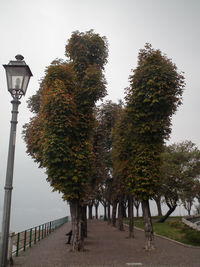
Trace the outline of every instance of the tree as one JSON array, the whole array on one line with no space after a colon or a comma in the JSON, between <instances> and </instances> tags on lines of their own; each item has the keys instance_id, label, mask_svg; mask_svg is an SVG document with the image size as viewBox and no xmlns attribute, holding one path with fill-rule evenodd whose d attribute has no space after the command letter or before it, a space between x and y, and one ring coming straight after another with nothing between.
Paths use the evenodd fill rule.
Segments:
<instances>
[{"instance_id":1,"label":"tree","mask_svg":"<svg viewBox=\"0 0 200 267\"><path fill-rule=\"evenodd\" d=\"M192 177L191 176L191 180L186 182L184 185L184 189L181 194L180 197L180 199L184 207L187 210L189 217L191 214L192 207L195 201L195 197L196 197L199 191L199 190L198 186L199 182L196 177L193 181Z\"/></svg>"},{"instance_id":2,"label":"tree","mask_svg":"<svg viewBox=\"0 0 200 267\"><path fill-rule=\"evenodd\" d=\"M200 180L198 180L198 181L196 184L197 193L196 191L196 197L200 205Z\"/></svg>"},{"instance_id":3,"label":"tree","mask_svg":"<svg viewBox=\"0 0 200 267\"><path fill-rule=\"evenodd\" d=\"M152 249L153 232L149 204L149 199L155 195L158 189L161 165L161 154L164 140L168 138L171 131L171 117L176 112L177 108L181 103L181 98L184 86L184 78L182 74L177 71L177 67L166 56L162 54L160 50L155 50L147 43L144 49L140 50L138 58L138 65L130 77L130 86L126 92L126 99L127 103L126 110L126 121L128 121L128 127L125 128L127 132L125 136L127 145L125 150L128 154L126 182L127 188L132 195L142 203L144 222L144 226L146 241L146 249Z\"/></svg>"},{"instance_id":4,"label":"tree","mask_svg":"<svg viewBox=\"0 0 200 267\"><path fill-rule=\"evenodd\" d=\"M200 174L200 152L195 144L190 141L183 141L185 142L175 143L166 147L162 155L163 162L162 169L162 173L160 183L160 191L163 195L166 203L169 208L169 210L164 217L160 219L160 222L164 222L169 216L177 207L178 201L182 201L189 214L190 214L191 207L194 199L198 192L197 188L199 182L198 178Z\"/></svg>"},{"instance_id":5,"label":"tree","mask_svg":"<svg viewBox=\"0 0 200 267\"><path fill-rule=\"evenodd\" d=\"M107 101L101 104L96 110L97 126L95 129L94 138L95 164L95 177L99 182L97 191L100 192L100 201L104 207L104 219L109 221L107 222L111 224L110 207L113 202L114 189L113 184L113 165L111 157L112 146L112 142L111 133L114 126L117 121L118 121L123 104L120 100L119 103L114 103L111 101Z\"/></svg>"},{"instance_id":6,"label":"tree","mask_svg":"<svg viewBox=\"0 0 200 267\"><path fill-rule=\"evenodd\" d=\"M108 50L106 38L95 34L92 30L85 33L81 33L77 31L73 33L66 46L66 54L71 60L67 62L55 60L46 70L45 76L41 83L40 89L37 94L30 99L29 105L36 114L25 127L24 134L24 139L27 145L27 151L42 167L46 168L47 180L53 188L54 191L60 191L63 195L63 199L69 201L72 220L72 250L81 250L83 247L83 240L80 227L81 207L88 197L88 187L90 183L93 172L93 168L94 156L92 144L93 131L95 124L94 110L96 101L102 98L106 95L105 80L103 73L104 65L107 61Z\"/></svg>"},{"instance_id":7,"label":"tree","mask_svg":"<svg viewBox=\"0 0 200 267\"><path fill-rule=\"evenodd\" d=\"M195 204L195 215L199 215L200 213L200 205L199 202L196 206Z\"/></svg>"},{"instance_id":8,"label":"tree","mask_svg":"<svg viewBox=\"0 0 200 267\"><path fill-rule=\"evenodd\" d=\"M139 201L136 199L134 199L134 205L136 209L136 216L139 217L139 211L140 201Z\"/></svg>"},{"instance_id":9,"label":"tree","mask_svg":"<svg viewBox=\"0 0 200 267\"><path fill-rule=\"evenodd\" d=\"M158 216L162 216L162 215L161 200L162 196L159 191L158 193L157 191L157 194L152 198L155 200L157 207L158 212Z\"/></svg>"},{"instance_id":10,"label":"tree","mask_svg":"<svg viewBox=\"0 0 200 267\"><path fill-rule=\"evenodd\" d=\"M118 229L123 230L122 206L122 202L125 195L128 196L130 205L129 207L129 211L133 211L133 201L132 197L126 187L126 178L128 174L128 169L130 150L130 146L128 134L129 134L129 120L127 116L126 110L122 110L120 118L116 124L112 132L113 145L112 149L113 171L113 184L116 191L116 197L118 201ZM133 212L129 212L129 236L133 238Z\"/></svg>"}]
</instances>

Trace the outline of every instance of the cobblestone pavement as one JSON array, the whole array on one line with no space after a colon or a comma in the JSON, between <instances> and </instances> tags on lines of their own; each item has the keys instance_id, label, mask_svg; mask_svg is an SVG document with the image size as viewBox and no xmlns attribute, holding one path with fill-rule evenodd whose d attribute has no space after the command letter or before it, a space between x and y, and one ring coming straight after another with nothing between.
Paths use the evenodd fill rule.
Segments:
<instances>
[{"instance_id":1,"label":"cobblestone pavement","mask_svg":"<svg viewBox=\"0 0 200 267\"><path fill-rule=\"evenodd\" d=\"M20 266L29 267L63 267L68 266L72 267L83 266L110 266L114 267L123 266L149 266L153 267L168 266L200 267L200 248L187 247L159 237L155 237L155 251L147 252L143 249L144 245L144 231L135 230L135 239L129 239L127 230L121 232L107 224L107 222L94 220L88 222L88 237L85 241L85 252L70 252L70 245L65 244L67 239L65 235L71 228L69 223L58 229L49 236L30 249L23 253L18 257L14 257L14 267Z\"/></svg>"}]
</instances>

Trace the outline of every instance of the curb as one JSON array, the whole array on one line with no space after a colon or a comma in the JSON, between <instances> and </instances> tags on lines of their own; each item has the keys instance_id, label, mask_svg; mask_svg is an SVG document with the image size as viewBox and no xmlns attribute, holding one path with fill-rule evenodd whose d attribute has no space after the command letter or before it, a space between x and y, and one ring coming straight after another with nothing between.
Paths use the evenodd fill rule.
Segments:
<instances>
[{"instance_id":1,"label":"curb","mask_svg":"<svg viewBox=\"0 0 200 267\"><path fill-rule=\"evenodd\" d=\"M154 233L154 236L167 240L172 242L183 246L189 248L200 249L200 246L194 246L185 244L175 240L169 238L158 234ZM140 228L134 226L134 229L141 231L145 232L144 231L144 230ZM127 223L126 225L125 223L124 226L128 227Z\"/></svg>"}]
</instances>

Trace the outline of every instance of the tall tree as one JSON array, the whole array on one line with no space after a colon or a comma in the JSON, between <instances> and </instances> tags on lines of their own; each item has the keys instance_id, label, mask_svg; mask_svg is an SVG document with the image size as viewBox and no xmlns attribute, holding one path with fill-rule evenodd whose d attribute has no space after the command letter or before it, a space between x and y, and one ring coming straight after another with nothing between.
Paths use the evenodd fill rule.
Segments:
<instances>
[{"instance_id":1,"label":"tall tree","mask_svg":"<svg viewBox=\"0 0 200 267\"><path fill-rule=\"evenodd\" d=\"M176 208L178 204L178 201L182 201L185 207L190 214L191 207L195 197L198 191L198 178L200 174L200 152L195 144L190 141L183 141L185 142L175 143L166 147L164 152L162 154L163 161L160 184L160 191L164 197L166 203L169 208L168 212L160 220L160 222L164 222L169 216Z\"/></svg>"},{"instance_id":2,"label":"tall tree","mask_svg":"<svg viewBox=\"0 0 200 267\"><path fill-rule=\"evenodd\" d=\"M126 109L128 124L128 133L125 134L128 139L128 153L129 155L127 169L126 185L132 195L142 203L144 221L144 225L146 241L146 249L152 249L153 232L149 204L149 199L155 195L158 188L161 164L161 154L164 140L168 138L171 131L171 118L181 103L181 98L184 86L184 78L182 74L178 72L175 64L158 50L153 49L150 44L146 44L144 49L140 50L138 58L138 65L130 77L130 86L126 92L126 98L127 104Z\"/></svg>"},{"instance_id":3,"label":"tall tree","mask_svg":"<svg viewBox=\"0 0 200 267\"><path fill-rule=\"evenodd\" d=\"M82 249L83 245L80 226L81 206L87 197L88 187L93 171L92 165L94 161L92 142L93 131L95 124L94 109L96 101L102 98L106 95L105 80L103 72L105 63L107 62L108 51L106 38L98 35L91 30L85 33L81 33L77 31L73 33L66 46L66 54L71 60L67 62L55 61L47 68L45 76L41 84L40 90L29 102L31 109L35 111L36 115L25 127L24 136L27 146L27 151L41 166L46 168L47 180L53 188L54 191L62 192L63 198L70 203L70 207L72 219L72 250L78 250ZM38 102L37 106L32 104Z\"/></svg>"},{"instance_id":4,"label":"tall tree","mask_svg":"<svg viewBox=\"0 0 200 267\"><path fill-rule=\"evenodd\" d=\"M128 169L130 152L129 132L129 120L126 110L122 110L120 118L116 124L112 132L113 145L112 149L113 171L113 184L116 191L115 196L118 201L118 228L123 231L122 204L125 195L129 197L131 207L133 203L132 198L129 194L129 192L126 187L126 178L128 174ZM133 211L129 217L129 223L130 227L129 230L130 237L133 237Z\"/></svg>"},{"instance_id":5,"label":"tall tree","mask_svg":"<svg viewBox=\"0 0 200 267\"><path fill-rule=\"evenodd\" d=\"M99 106L97 110L97 120L98 124L96 129L94 138L95 142L94 143L95 153L97 161L96 168L96 176L99 177L99 192L101 192L101 198L100 200L105 209L105 219L108 219L108 223L112 222L111 221L110 210L110 206L113 202L114 189L113 184L113 165L111 157L112 146L112 142L111 133L114 126L119 119L123 104L121 100L119 103L114 103L111 101L107 101Z\"/></svg>"}]
</instances>

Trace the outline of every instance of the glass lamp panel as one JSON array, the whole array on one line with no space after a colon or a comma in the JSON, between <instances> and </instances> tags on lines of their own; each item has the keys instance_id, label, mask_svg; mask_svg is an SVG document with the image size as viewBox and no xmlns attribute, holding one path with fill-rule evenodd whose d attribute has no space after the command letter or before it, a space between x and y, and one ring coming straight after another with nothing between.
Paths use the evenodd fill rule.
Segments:
<instances>
[{"instance_id":1,"label":"glass lamp panel","mask_svg":"<svg viewBox=\"0 0 200 267\"><path fill-rule=\"evenodd\" d=\"M16 89L21 89L23 78L26 72L26 68L23 66L17 66L7 65L6 68L7 79L8 87L9 90Z\"/></svg>"},{"instance_id":2,"label":"glass lamp panel","mask_svg":"<svg viewBox=\"0 0 200 267\"><path fill-rule=\"evenodd\" d=\"M3 65L6 71L8 89L12 95L16 92L18 91L19 94L21 94L25 95L28 85L30 78L32 75L30 68L26 64L24 61L16 60L18 61L10 61L8 65Z\"/></svg>"},{"instance_id":3,"label":"glass lamp panel","mask_svg":"<svg viewBox=\"0 0 200 267\"><path fill-rule=\"evenodd\" d=\"M23 82L21 90L22 90L24 95L25 95L28 85L30 77L31 76L24 76Z\"/></svg>"},{"instance_id":4,"label":"glass lamp panel","mask_svg":"<svg viewBox=\"0 0 200 267\"><path fill-rule=\"evenodd\" d=\"M12 76L8 74L10 73L7 71L6 72L7 82L8 90L11 90L12 88Z\"/></svg>"},{"instance_id":5,"label":"glass lamp panel","mask_svg":"<svg viewBox=\"0 0 200 267\"><path fill-rule=\"evenodd\" d=\"M14 89L18 90L22 89L23 76L12 76L12 88L10 89Z\"/></svg>"}]
</instances>

